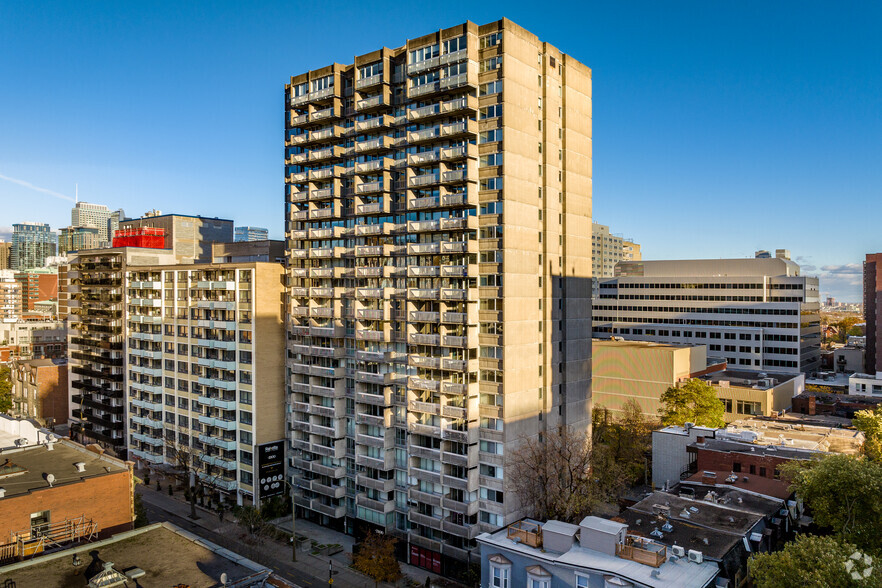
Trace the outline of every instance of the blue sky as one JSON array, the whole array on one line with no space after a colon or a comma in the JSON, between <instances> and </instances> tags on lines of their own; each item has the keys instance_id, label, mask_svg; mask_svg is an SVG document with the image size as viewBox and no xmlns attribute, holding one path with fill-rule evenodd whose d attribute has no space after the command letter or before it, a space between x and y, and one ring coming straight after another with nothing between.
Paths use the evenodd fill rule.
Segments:
<instances>
[{"instance_id":1,"label":"blue sky","mask_svg":"<svg viewBox=\"0 0 882 588\"><path fill-rule=\"evenodd\" d=\"M14 222L40 220L56 228L67 225L75 183L83 200L124 208L131 217L150 209L231 218L239 224L267 226L276 238L283 233L283 85L291 75L335 61L348 64L354 56L469 19L482 24L506 16L593 68L594 219L643 244L646 259L750 256L755 249L788 248L811 274L821 275L821 291L849 301L860 299L860 263L865 252L882 250L882 65L882 4L875 2L584 2L569 4L442 2L403 3L307 2L0 2L0 231ZM35 190L12 180L24 181L59 195Z\"/></svg>"}]
</instances>

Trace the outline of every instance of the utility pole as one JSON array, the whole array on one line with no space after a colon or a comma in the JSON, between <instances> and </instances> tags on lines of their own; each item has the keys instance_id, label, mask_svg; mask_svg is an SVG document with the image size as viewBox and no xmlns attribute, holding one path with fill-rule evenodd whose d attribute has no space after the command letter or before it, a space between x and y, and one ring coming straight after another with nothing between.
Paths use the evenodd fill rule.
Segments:
<instances>
[{"instance_id":1,"label":"utility pole","mask_svg":"<svg viewBox=\"0 0 882 588\"><path fill-rule=\"evenodd\" d=\"M328 582L329 586L334 584L332 583L334 583L333 577L332 560L329 559L329 565L328 569L329 573L328 578Z\"/></svg>"}]
</instances>

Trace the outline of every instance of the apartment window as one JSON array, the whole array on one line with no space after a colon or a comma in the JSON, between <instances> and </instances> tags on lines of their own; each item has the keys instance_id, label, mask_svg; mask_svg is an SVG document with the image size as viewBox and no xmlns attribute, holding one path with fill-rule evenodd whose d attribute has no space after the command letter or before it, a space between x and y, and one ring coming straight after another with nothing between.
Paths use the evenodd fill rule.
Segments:
<instances>
[{"instance_id":1,"label":"apartment window","mask_svg":"<svg viewBox=\"0 0 882 588\"><path fill-rule=\"evenodd\" d=\"M539 576L528 572L527 580L527 588L549 588L549 576Z\"/></svg>"},{"instance_id":2,"label":"apartment window","mask_svg":"<svg viewBox=\"0 0 882 588\"><path fill-rule=\"evenodd\" d=\"M451 53L462 50L467 48L467 43L466 36L464 35L459 37L458 37L444 41L443 44L444 54Z\"/></svg>"},{"instance_id":3,"label":"apartment window","mask_svg":"<svg viewBox=\"0 0 882 588\"><path fill-rule=\"evenodd\" d=\"M737 410L738 414L753 415L757 415L761 414L762 410L760 402L756 402L744 401L739 400L737 403Z\"/></svg>"},{"instance_id":4,"label":"apartment window","mask_svg":"<svg viewBox=\"0 0 882 588\"><path fill-rule=\"evenodd\" d=\"M190 383L186 380L178 380L177 383L177 390L180 391L184 392L188 392L189 384Z\"/></svg>"},{"instance_id":5,"label":"apartment window","mask_svg":"<svg viewBox=\"0 0 882 588\"><path fill-rule=\"evenodd\" d=\"M496 346L481 346L480 349L480 357L484 358L495 359L502 359L503 355L502 347Z\"/></svg>"},{"instance_id":6,"label":"apartment window","mask_svg":"<svg viewBox=\"0 0 882 588\"><path fill-rule=\"evenodd\" d=\"M435 44L410 51L410 58L409 63L413 64L439 56L439 45Z\"/></svg>"},{"instance_id":7,"label":"apartment window","mask_svg":"<svg viewBox=\"0 0 882 588\"><path fill-rule=\"evenodd\" d=\"M253 455L251 452L240 450L239 455L239 460L242 464L247 465L253 465Z\"/></svg>"},{"instance_id":8,"label":"apartment window","mask_svg":"<svg viewBox=\"0 0 882 588\"><path fill-rule=\"evenodd\" d=\"M481 156L480 161L480 166L485 167L501 166L503 161L503 154L498 152Z\"/></svg>"},{"instance_id":9,"label":"apartment window","mask_svg":"<svg viewBox=\"0 0 882 588\"><path fill-rule=\"evenodd\" d=\"M239 371L239 382L245 384L252 384L252 373L249 371Z\"/></svg>"},{"instance_id":10,"label":"apartment window","mask_svg":"<svg viewBox=\"0 0 882 588\"><path fill-rule=\"evenodd\" d=\"M189 428L189 420L187 416L183 415L178 415L178 425L185 428Z\"/></svg>"},{"instance_id":11,"label":"apartment window","mask_svg":"<svg viewBox=\"0 0 882 588\"><path fill-rule=\"evenodd\" d=\"M239 362L243 364L252 364L252 351L239 351Z\"/></svg>"},{"instance_id":12,"label":"apartment window","mask_svg":"<svg viewBox=\"0 0 882 588\"><path fill-rule=\"evenodd\" d=\"M479 136L479 143L483 143L498 142L503 140L503 133L502 129L494 129L487 131L481 132Z\"/></svg>"},{"instance_id":13,"label":"apartment window","mask_svg":"<svg viewBox=\"0 0 882 588\"><path fill-rule=\"evenodd\" d=\"M498 514L484 511L479 511L479 518L481 522L490 524L496 526L503 526L503 516Z\"/></svg>"},{"instance_id":14,"label":"apartment window","mask_svg":"<svg viewBox=\"0 0 882 588\"><path fill-rule=\"evenodd\" d=\"M479 447L480 451L493 454L502 455L503 453L503 445L504 444L490 441L482 440L481 439Z\"/></svg>"},{"instance_id":15,"label":"apartment window","mask_svg":"<svg viewBox=\"0 0 882 588\"><path fill-rule=\"evenodd\" d=\"M479 214L484 215L490 214L493 215L498 214L502 214L503 210L503 202L499 201L494 201L481 204L479 210ZM501 160L501 153L500 156L500 162Z\"/></svg>"},{"instance_id":16,"label":"apartment window","mask_svg":"<svg viewBox=\"0 0 882 588\"><path fill-rule=\"evenodd\" d=\"M359 79L364 79L379 75L382 73L382 62L378 62L365 66L359 67Z\"/></svg>"},{"instance_id":17,"label":"apartment window","mask_svg":"<svg viewBox=\"0 0 882 588\"><path fill-rule=\"evenodd\" d=\"M502 190L503 186L503 177L494 177L492 178L486 178L480 181L480 190Z\"/></svg>"},{"instance_id":18,"label":"apartment window","mask_svg":"<svg viewBox=\"0 0 882 588\"><path fill-rule=\"evenodd\" d=\"M252 421L253 416L251 412L243 411L239 411L239 422L243 424L249 425L253 424Z\"/></svg>"},{"instance_id":19,"label":"apartment window","mask_svg":"<svg viewBox=\"0 0 882 588\"><path fill-rule=\"evenodd\" d=\"M252 405L252 392L241 390L239 392L239 403L246 405Z\"/></svg>"},{"instance_id":20,"label":"apartment window","mask_svg":"<svg viewBox=\"0 0 882 588\"><path fill-rule=\"evenodd\" d=\"M482 61L480 67L480 72L482 73L495 70L501 67L502 63L502 56L496 56Z\"/></svg>"},{"instance_id":21,"label":"apartment window","mask_svg":"<svg viewBox=\"0 0 882 588\"><path fill-rule=\"evenodd\" d=\"M511 568L510 564L505 565L499 564L491 564L490 569L491 583L493 588L509 588L510 586L509 579Z\"/></svg>"},{"instance_id":22,"label":"apartment window","mask_svg":"<svg viewBox=\"0 0 882 588\"><path fill-rule=\"evenodd\" d=\"M244 470L240 470L240 482L247 485L253 485L253 474Z\"/></svg>"},{"instance_id":23,"label":"apartment window","mask_svg":"<svg viewBox=\"0 0 882 588\"><path fill-rule=\"evenodd\" d=\"M253 445L253 436L251 432L245 431L240 431L240 443L247 445Z\"/></svg>"},{"instance_id":24,"label":"apartment window","mask_svg":"<svg viewBox=\"0 0 882 588\"><path fill-rule=\"evenodd\" d=\"M481 487L479 493L479 495L482 500L486 500L499 503L503 503L504 499L504 493L501 491L485 488Z\"/></svg>"},{"instance_id":25,"label":"apartment window","mask_svg":"<svg viewBox=\"0 0 882 588\"><path fill-rule=\"evenodd\" d=\"M495 118L502 116L502 104L497 104L486 107L480 109L479 114L479 118L482 120L486 119Z\"/></svg>"},{"instance_id":26,"label":"apartment window","mask_svg":"<svg viewBox=\"0 0 882 588\"><path fill-rule=\"evenodd\" d=\"M311 91L314 92L330 88L332 88L334 84L334 80L333 75L330 75L311 81Z\"/></svg>"},{"instance_id":27,"label":"apartment window","mask_svg":"<svg viewBox=\"0 0 882 588\"><path fill-rule=\"evenodd\" d=\"M497 80L492 82L481 84L479 88L479 96L484 96L496 94L502 92L502 80Z\"/></svg>"},{"instance_id":28,"label":"apartment window","mask_svg":"<svg viewBox=\"0 0 882 588\"><path fill-rule=\"evenodd\" d=\"M497 32L480 38L480 48L485 49L500 44L502 39L502 32Z\"/></svg>"}]
</instances>

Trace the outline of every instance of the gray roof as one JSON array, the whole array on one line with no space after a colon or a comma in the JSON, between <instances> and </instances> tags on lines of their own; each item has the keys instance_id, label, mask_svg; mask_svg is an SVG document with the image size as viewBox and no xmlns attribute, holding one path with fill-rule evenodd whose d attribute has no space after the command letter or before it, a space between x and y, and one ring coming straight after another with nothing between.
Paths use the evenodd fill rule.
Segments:
<instances>
[{"instance_id":1,"label":"gray roof","mask_svg":"<svg viewBox=\"0 0 882 588\"><path fill-rule=\"evenodd\" d=\"M609 534L615 534L619 532L628 525L594 516L586 516L581 522L579 526Z\"/></svg>"},{"instance_id":2,"label":"gray roof","mask_svg":"<svg viewBox=\"0 0 882 588\"><path fill-rule=\"evenodd\" d=\"M543 532L547 532L556 533L562 535L574 536L579 531L580 527L573 524L555 520L550 520L541 525Z\"/></svg>"}]
</instances>

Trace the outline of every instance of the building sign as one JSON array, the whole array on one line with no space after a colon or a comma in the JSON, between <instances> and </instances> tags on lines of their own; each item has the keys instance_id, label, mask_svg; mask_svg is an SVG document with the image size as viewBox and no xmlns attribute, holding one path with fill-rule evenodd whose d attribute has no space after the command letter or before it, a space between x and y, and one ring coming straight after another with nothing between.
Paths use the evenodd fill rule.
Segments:
<instances>
[{"instance_id":1,"label":"building sign","mask_svg":"<svg viewBox=\"0 0 882 588\"><path fill-rule=\"evenodd\" d=\"M284 442L278 441L273 443L269 443L258 446L258 457L257 480L259 501L270 497L283 495L285 487L284 478Z\"/></svg>"}]
</instances>

